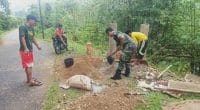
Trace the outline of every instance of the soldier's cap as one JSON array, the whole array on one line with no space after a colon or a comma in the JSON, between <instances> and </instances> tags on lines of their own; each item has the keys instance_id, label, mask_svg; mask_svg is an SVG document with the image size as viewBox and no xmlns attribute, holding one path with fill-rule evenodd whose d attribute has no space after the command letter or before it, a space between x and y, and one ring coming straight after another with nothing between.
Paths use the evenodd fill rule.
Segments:
<instances>
[{"instance_id":1,"label":"soldier's cap","mask_svg":"<svg viewBox=\"0 0 200 110\"><path fill-rule=\"evenodd\" d=\"M110 27L106 28L106 31L105 31L107 35L110 31L111 32L114 30Z\"/></svg>"},{"instance_id":2,"label":"soldier's cap","mask_svg":"<svg viewBox=\"0 0 200 110\"><path fill-rule=\"evenodd\" d=\"M26 19L29 20L31 20L29 19L36 21L34 22L39 22L39 20L36 16L32 15L27 15Z\"/></svg>"}]
</instances>

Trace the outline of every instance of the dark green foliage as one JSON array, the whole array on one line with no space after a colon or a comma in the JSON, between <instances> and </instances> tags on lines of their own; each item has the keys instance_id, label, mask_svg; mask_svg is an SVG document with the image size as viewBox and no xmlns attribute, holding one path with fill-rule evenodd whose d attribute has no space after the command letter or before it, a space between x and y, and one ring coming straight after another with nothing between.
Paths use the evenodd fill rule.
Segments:
<instances>
[{"instance_id":1,"label":"dark green foliage","mask_svg":"<svg viewBox=\"0 0 200 110\"><path fill-rule=\"evenodd\" d=\"M59 23L63 24L64 27L67 32L68 37L70 37L75 41L81 44L86 44L86 42L92 42L94 45L94 47L102 50L102 52L105 52L108 46L108 38L105 33L105 28L109 26L111 22L117 22L118 26L118 30L123 32L129 29L136 31L140 31L140 24L145 22L150 24L149 41L148 51L147 54L149 59L154 63L158 63L164 61L168 63L174 63L177 67L178 71L184 71L188 70L190 61L191 62L199 59L200 37L200 19L199 21L200 13L200 2L197 0L54 0L56 1L50 0L52 1L43 3L43 14L46 28L51 28L46 30L53 35L53 29ZM52 30L51 32L48 31Z\"/></svg>"},{"instance_id":2,"label":"dark green foliage","mask_svg":"<svg viewBox=\"0 0 200 110\"><path fill-rule=\"evenodd\" d=\"M10 13L9 4L8 0L0 0L0 34L6 30L8 30L12 28L16 28L21 22L20 23L21 19L19 18L10 16Z\"/></svg>"}]
</instances>

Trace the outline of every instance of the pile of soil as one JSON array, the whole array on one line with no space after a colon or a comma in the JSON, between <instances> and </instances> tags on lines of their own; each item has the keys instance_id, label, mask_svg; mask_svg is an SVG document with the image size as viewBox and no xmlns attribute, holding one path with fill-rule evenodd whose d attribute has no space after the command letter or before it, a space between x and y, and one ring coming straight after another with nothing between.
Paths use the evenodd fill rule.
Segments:
<instances>
[{"instance_id":1,"label":"pile of soil","mask_svg":"<svg viewBox=\"0 0 200 110\"><path fill-rule=\"evenodd\" d=\"M104 63L102 58L94 57L90 57L85 56L81 57L78 57L74 58L74 65L68 68L65 67L63 63L63 58L61 58L56 61L56 70L57 74L59 74L61 81L65 81L72 76L77 75L85 75L95 80L100 83L105 85L109 87L99 94L93 94L89 92L83 93L85 94L74 101L66 104L65 107L70 110L79 110L77 109L86 110L133 110L139 102L139 101L141 97L134 95L124 95L124 94L129 92L127 87L130 82L131 81L124 78L117 83L113 82L113 80L108 80L116 70L118 63L115 62L113 65L109 65L109 64L105 62ZM135 75L135 71L134 69L134 74L131 75Z\"/></svg>"},{"instance_id":2,"label":"pile of soil","mask_svg":"<svg viewBox=\"0 0 200 110\"><path fill-rule=\"evenodd\" d=\"M74 64L70 67L67 68L65 67L63 62L64 60L63 58L58 60L56 64L57 64L56 67L56 71L58 75L59 73L59 76L61 80L61 81L65 81L67 79L75 75L85 75L91 78L91 79L98 80L102 78L102 75L99 71L98 73L97 67L98 69L101 65L103 61L103 59L102 58L94 57L90 57L82 56L84 57L80 57L74 58Z\"/></svg>"},{"instance_id":3,"label":"pile of soil","mask_svg":"<svg viewBox=\"0 0 200 110\"><path fill-rule=\"evenodd\" d=\"M124 87L111 87L113 88L108 88L107 90L100 94L94 95L89 94L79 98L77 101L73 102L69 105L67 109L72 110L77 110L81 108L81 110L132 110L136 107L136 103L137 105L140 98L137 96L131 95L127 96L123 94L126 93L128 93L128 89L127 89Z\"/></svg>"}]
</instances>

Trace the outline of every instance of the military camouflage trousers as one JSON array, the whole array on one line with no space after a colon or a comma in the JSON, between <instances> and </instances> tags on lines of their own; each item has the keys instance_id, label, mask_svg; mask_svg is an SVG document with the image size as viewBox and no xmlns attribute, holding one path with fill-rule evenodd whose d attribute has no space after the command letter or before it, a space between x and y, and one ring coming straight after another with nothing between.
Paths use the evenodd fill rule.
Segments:
<instances>
[{"instance_id":1,"label":"military camouflage trousers","mask_svg":"<svg viewBox=\"0 0 200 110\"><path fill-rule=\"evenodd\" d=\"M130 43L128 44L126 44L122 50L122 54L120 58L119 65L118 63L118 68L117 69L121 71L125 68L129 68L129 64L127 63L130 63L132 56L136 49L135 45Z\"/></svg>"}]
</instances>

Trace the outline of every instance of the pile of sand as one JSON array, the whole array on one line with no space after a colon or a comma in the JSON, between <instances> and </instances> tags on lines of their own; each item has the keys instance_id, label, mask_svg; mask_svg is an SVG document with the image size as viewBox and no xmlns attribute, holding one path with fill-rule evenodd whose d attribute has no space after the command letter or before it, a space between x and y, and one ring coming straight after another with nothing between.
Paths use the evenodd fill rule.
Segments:
<instances>
[{"instance_id":1,"label":"pile of sand","mask_svg":"<svg viewBox=\"0 0 200 110\"><path fill-rule=\"evenodd\" d=\"M121 80L115 85L112 80L108 80L111 75L116 71L116 68L118 64L116 62L112 65L110 65L104 62L102 58L94 57L87 57L83 56L85 57L78 57L74 58L74 65L68 68L65 67L63 62L64 58L58 59L55 66L56 66L56 71L59 75L61 80L64 81L72 76L77 75L85 75L91 78L92 79L97 80L108 87L106 90L99 94L95 95L91 93L89 93L85 94L74 101L66 104L67 109L72 110L80 110L78 109L85 110L133 110L136 106L140 100L141 96L131 95L127 96L123 94L129 92L127 88L127 86L130 82L124 78L124 80Z\"/></svg>"},{"instance_id":2,"label":"pile of sand","mask_svg":"<svg viewBox=\"0 0 200 110\"><path fill-rule=\"evenodd\" d=\"M81 110L133 110L136 106L137 103L138 105L139 97L137 96L132 95L128 96L126 96L123 94L128 92L128 90L126 88L122 87L114 87L107 89L107 90L100 94L94 95L86 95L82 97L81 97L77 100L76 101L71 103L67 108L71 110L79 110L81 107Z\"/></svg>"},{"instance_id":3,"label":"pile of sand","mask_svg":"<svg viewBox=\"0 0 200 110\"><path fill-rule=\"evenodd\" d=\"M61 80L65 80L75 75L85 75L91 78L91 79L98 80L102 78L102 74L100 72L99 73L97 68L100 67L103 61L103 59L101 58L89 57L83 56L85 57L80 57L74 58L74 62L73 66L66 68L64 65L63 60L65 59L59 59L56 67L56 71L59 75Z\"/></svg>"}]
</instances>

